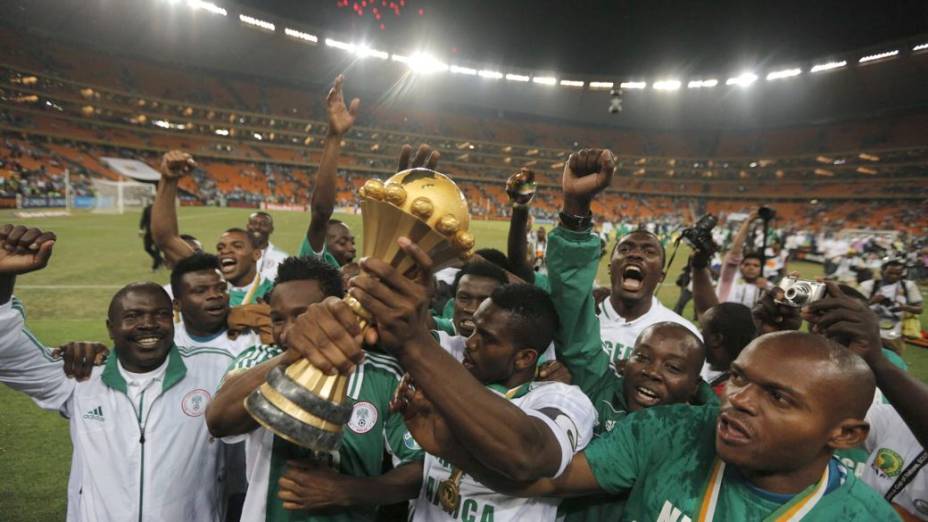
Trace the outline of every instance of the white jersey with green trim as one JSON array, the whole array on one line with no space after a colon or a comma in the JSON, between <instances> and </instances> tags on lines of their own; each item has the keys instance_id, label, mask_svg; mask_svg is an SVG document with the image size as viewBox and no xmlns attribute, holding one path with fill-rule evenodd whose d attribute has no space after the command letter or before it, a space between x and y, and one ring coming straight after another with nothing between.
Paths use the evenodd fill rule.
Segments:
<instances>
[{"instance_id":1,"label":"white jersey with green trim","mask_svg":"<svg viewBox=\"0 0 928 522\"><path fill-rule=\"evenodd\" d=\"M870 455L863 473L862 480L884 496L924 449L896 410L890 404L873 404L869 410L866 419L870 425L870 429L865 446ZM917 518L928 521L928 465L925 465L902 490L897 493L892 502Z\"/></svg>"},{"instance_id":2,"label":"white jersey with green trim","mask_svg":"<svg viewBox=\"0 0 928 522\"><path fill-rule=\"evenodd\" d=\"M242 333L235 339L229 339L227 328L211 336L196 336L189 333L186 328L183 319L174 323L175 334L174 339L175 344L179 346L202 348L209 348L226 351L234 358L249 348L261 342L260 339L256 333L249 331Z\"/></svg>"},{"instance_id":3,"label":"white jersey with green trim","mask_svg":"<svg viewBox=\"0 0 928 522\"><path fill-rule=\"evenodd\" d=\"M24 316L18 303L0 304L0 381L31 396L35 402L45 409L59 412L68 419L73 450L68 490L68 521L158 522L176 520L218 521L222 519L221 491L222 477L221 443L210 435L203 417L220 379L232 358L226 351L172 346L161 381L140 394L137 407L129 397L129 386L114 354L109 357L105 366L95 368L88 380L79 383L65 376L61 362L51 360L47 351L24 326Z\"/></svg>"},{"instance_id":4,"label":"white jersey with green trim","mask_svg":"<svg viewBox=\"0 0 928 522\"><path fill-rule=\"evenodd\" d=\"M555 498L518 498L496 493L465 474L460 483L460 500L457 512L449 514L442 509L437 496L438 485L450 476L452 469L450 464L431 454L427 454L424 463L422 487L419 496L415 501L413 521L420 522L467 520L487 522L516 521L555 521L560 500ZM525 395L512 399L513 403L526 414L544 422L555 436L559 444L561 463L555 477L563 473L575 453L583 450L591 440L596 417L596 412L591 402L579 387L556 382L533 382Z\"/></svg>"},{"instance_id":5,"label":"white jersey with green trim","mask_svg":"<svg viewBox=\"0 0 928 522\"><path fill-rule=\"evenodd\" d=\"M652 296L652 303L648 312L633 320L627 321L617 312L608 298L602 302L601 311L598 315L600 322L600 329L604 352L610 357L610 365L614 367L617 362L627 359L631 354L638 336L646 328L651 325L662 322L673 322L684 326L702 340L701 334L694 324L666 307L656 298Z\"/></svg>"}]
</instances>

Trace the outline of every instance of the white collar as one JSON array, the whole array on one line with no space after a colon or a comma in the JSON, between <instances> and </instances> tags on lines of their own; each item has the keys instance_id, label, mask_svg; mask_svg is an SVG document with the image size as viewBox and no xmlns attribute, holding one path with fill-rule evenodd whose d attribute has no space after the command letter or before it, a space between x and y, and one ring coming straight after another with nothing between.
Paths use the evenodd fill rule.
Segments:
<instances>
[{"instance_id":1,"label":"white collar","mask_svg":"<svg viewBox=\"0 0 928 522\"><path fill-rule=\"evenodd\" d=\"M137 373L126 370L117 358L117 365L120 373L126 382L128 386L135 386L144 387L152 382L162 380L166 372L170 357L166 357L164 362L157 368L148 372L142 373Z\"/></svg>"},{"instance_id":2,"label":"white collar","mask_svg":"<svg viewBox=\"0 0 928 522\"><path fill-rule=\"evenodd\" d=\"M607 319L617 322L620 324L633 324L644 319L657 312L662 305L656 297L652 295L652 300L650 309L646 313L631 321L628 321L617 312L613 306L611 298L604 299L603 313Z\"/></svg>"}]
</instances>

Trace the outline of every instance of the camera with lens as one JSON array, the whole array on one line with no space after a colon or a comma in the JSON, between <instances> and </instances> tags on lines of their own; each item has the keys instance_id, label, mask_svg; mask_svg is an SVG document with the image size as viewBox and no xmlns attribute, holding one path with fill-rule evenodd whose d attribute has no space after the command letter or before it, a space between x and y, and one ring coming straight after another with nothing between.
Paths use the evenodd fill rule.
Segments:
<instances>
[{"instance_id":1,"label":"camera with lens","mask_svg":"<svg viewBox=\"0 0 928 522\"><path fill-rule=\"evenodd\" d=\"M784 295L782 299L777 300L777 303L797 307L802 307L821 299L826 295L826 284L817 282L803 280L793 277L786 277L779 283L778 287L784 291Z\"/></svg>"},{"instance_id":2,"label":"camera with lens","mask_svg":"<svg viewBox=\"0 0 928 522\"><path fill-rule=\"evenodd\" d=\"M706 214L699 219L693 226L683 229L680 236L694 249L699 250L705 253L710 253L715 251L716 247L712 237L712 231L717 224L718 220L713 214Z\"/></svg>"},{"instance_id":3,"label":"camera with lens","mask_svg":"<svg viewBox=\"0 0 928 522\"><path fill-rule=\"evenodd\" d=\"M762 206L758 209L757 213L761 220L766 222L770 221L775 218L776 214L775 210L769 207Z\"/></svg>"}]
</instances>

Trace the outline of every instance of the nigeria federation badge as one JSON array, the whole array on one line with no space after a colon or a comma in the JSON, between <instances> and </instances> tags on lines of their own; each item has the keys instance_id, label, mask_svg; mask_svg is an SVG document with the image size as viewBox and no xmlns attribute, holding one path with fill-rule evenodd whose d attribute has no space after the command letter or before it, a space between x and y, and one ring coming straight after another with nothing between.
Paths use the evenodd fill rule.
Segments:
<instances>
[{"instance_id":1,"label":"nigeria federation badge","mask_svg":"<svg viewBox=\"0 0 928 522\"><path fill-rule=\"evenodd\" d=\"M195 389L185 395L181 402L182 411L187 415L193 417L198 417L204 414L211 398L210 394L206 391L202 389Z\"/></svg>"},{"instance_id":2,"label":"nigeria federation badge","mask_svg":"<svg viewBox=\"0 0 928 522\"><path fill-rule=\"evenodd\" d=\"M898 476L902 472L904 465L904 460L898 453L888 448L879 448L871 466L878 474L891 478Z\"/></svg>"},{"instance_id":3,"label":"nigeria federation badge","mask_svg":"<svg viewBox=\"0 0 928 522\"><path fill-rule=\"evenodd\" d=\"M352 415L347 425L352 432L359 434L363 434L369 432L376 425L378 418L378 412L376 408L372 403L366 401L362 401L356 403L353 407Z\"/></svg>"}]
</instances>

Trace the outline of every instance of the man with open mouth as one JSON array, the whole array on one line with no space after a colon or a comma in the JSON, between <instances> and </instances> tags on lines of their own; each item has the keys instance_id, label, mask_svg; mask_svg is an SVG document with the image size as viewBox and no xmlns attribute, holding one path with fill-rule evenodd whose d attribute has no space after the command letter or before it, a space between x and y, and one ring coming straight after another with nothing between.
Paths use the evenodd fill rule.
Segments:
<instances>
[{"instance_id":1,"label":"man with open mouth","mask_svg":"<svg viewBox=\"0 0 928 522\"><path fill-rule=\"evenodd\" d=\"M73 453L68 492L68 518L80 521L107 521L222 520L221 489L224 480L221 454L222 444L210 436L202 417L218 383L233 357L226 351L178 346L174 343L172 304L166 292L156 283L132 283L119 290L110 301L106 324L114 347L104 366L94 367L88 379L80 382L67 378L60 361L52 360L45 348L25 329L22 305L11 296L16 276L45 267L56 239L52 233L8 225L0 227L0 381L29 395L41 408L59 412L69 420Z\"/></svg>"}]
</instances>

